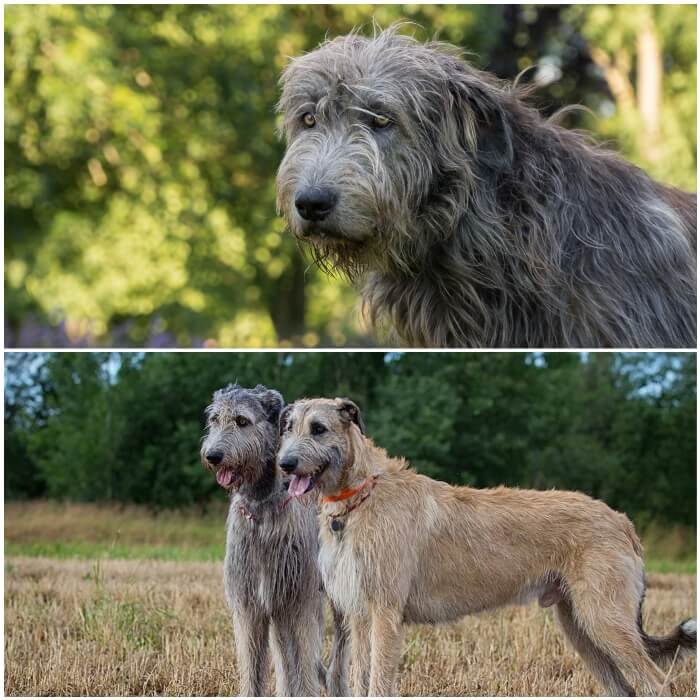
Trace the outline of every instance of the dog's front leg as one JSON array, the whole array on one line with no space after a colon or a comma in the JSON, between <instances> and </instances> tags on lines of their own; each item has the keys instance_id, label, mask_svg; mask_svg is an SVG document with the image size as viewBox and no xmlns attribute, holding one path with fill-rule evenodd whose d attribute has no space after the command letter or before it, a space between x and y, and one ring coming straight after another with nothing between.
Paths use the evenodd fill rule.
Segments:
<instances>
[{"instance_id":1,"label":"dog's front leg","mask_svg":"<svg viewBox=\"0 0 700 700\"><path fill-rule=\"evenodd\" d=\"M403 614L401 610L389 607L377 606L372 609L371 616L371 671L369 689L369 696L388 696L394 694L394 685L400 659L403 633L402 622Z\"/></svg>"},{"instance_id":2,"label":"dog's front leg","mask_svg":"<svg viewBox=\"0 0 700 700\"><path fill-rule=\"evenodd\" d=\"M260 696L267 695L266 688L268 665L268 654L269 620L258 613L243 608L235 611L233 617L234 628L240 684L239 692L240 696Z\"/></svg>"},{"instance_id":3,"label":"dog's front leg","mask_svg":"<svg viewBox=\"0 0 700 700\"><path fill-rule=\"evenodd\" d=\"M274 618L271 627L271 636L276 678L276 692L278 696L318 696L320 681L319 674L321 641L321 631L315 611L307 609L298 613L297 619Z\"/></svg>"},{"instance_id":4,"label":"dog's front leg","mask_svg":"<svg viewBox=\"0 0 700 700\"><path fill-rule=\"evenodd\" d=\"M351 679L353 696L367 696L369 687L371 655L370 640L370 617L353 615L350 620L351 642Z\"/></svg>"},{"instance_id":5,"label":"dog's front leg","mask_svg":"<svg viewBox=\"0 0 700 700\"><path fill-rule=\"evenodd\" d=\"M331 653L327 672L325 686L329 696L348 696L349 692L346 681L347 672L348 642L348 632L344 615L330 602L333 617L334 633Z\"/></svg>"}]
</instances>

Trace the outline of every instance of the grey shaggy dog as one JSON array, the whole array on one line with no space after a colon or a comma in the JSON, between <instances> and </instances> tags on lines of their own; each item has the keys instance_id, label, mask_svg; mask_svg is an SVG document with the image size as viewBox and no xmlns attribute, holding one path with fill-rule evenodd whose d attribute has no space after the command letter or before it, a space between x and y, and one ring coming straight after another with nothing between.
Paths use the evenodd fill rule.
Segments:
<instances>
[{"instance_id":1,"label":"grey shaggy dog","mask_svg":"<svg viewBox=\"0 0 700 700\"><path fill-rule=\"evenodd\" d=\"M206 410L207 430L201 449L202 464L215 474L219 485L231 491L224 570L225 593L233 615L241 696L266 696L270 645L275 668L276 690L278 696L317 696L322 682L331 696L346 695L347 635L341 615L334 610L335 635L328 674L321 663L323 627L323 594L318 562L318 526L316 505L290 498L275 463L279 439L278 419L284 404L281 394L261 385L249 390L234 384L217 391Z\"/></svg>"},{"instance_id":2,"label":"grey shaggy dog","mask_svg":"<svg viewBox=\"0 0 700 700\"><path fill-rule=\"evenodd\" d=\"M456 47L436 42L422 44L393 27L370 38L352 34L323 43L317 50L292 60L282 75L280 108L288 148L278 174L278 206L294 235L313 250L316 261L329 272L338 271L362 283L363 298L372 320L387 319L405 344L436 347L696 347L696 197L658 183L614 153L602 149L583 134L563 128L523 102L523 92L465 63Z\"/></svg>"}]
</instances>

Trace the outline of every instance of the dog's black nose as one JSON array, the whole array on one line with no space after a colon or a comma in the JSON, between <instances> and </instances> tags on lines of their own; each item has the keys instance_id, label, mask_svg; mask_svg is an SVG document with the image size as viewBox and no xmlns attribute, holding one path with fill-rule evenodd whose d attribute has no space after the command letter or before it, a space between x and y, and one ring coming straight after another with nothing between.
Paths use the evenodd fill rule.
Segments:
<instances>
[{"instance_id":1,"label":"dog's black nose","mask_svg":"<svg viewBox=\"0 0 700 700\"><path fill-rule=\"evenodd\" d=\"M288 473L293 472L296 468L298 464L298 458L293 456L289 456L280 461L280 466L282 470Z\"/></svg>"},{"instance_id":2,"label":"dog's black nose","mask_svg":"<svg viewBox=\"0 0 700 700\"><path fill-rule=\"evenodd\" d=\"M220 464L223 458L224 454L222 451L213 450L206 453L205 457L209 463L216 466Z\"/></svg>"},{"instance_id":3,"label":"dog's black nose","mask_svg":"<svg viewBox=\"0 0 700 700\"><path fill-rule=\"evenodd\" d=\"M324 187L311 187L301 191L296 197L295 201L295 205L301 217L306 220L311 221L322 221L329 215L335 205L338 196L331 189Z\"/></svg>"}]
</instances>

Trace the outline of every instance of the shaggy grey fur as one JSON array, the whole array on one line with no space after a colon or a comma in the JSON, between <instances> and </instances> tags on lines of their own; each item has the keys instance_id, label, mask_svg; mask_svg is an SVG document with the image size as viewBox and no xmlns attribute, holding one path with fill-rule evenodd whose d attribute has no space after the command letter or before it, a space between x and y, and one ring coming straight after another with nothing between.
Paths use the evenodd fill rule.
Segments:
<instances>
[{"instance_id":1,"label":"shaggy grey fur","mask_svg":"<svg viewBox=\"0 0 700 700\"><path fill-rule=\"evenodd\" d=\"M521 92L466 64L455 47L437 42L422 44L392 28L369 38L352 34L329 41L311 53L292 60L283 73L280 104L288 148L278 174L278 205L294 235L311 248L320 266L363 282L362 293L372 321L387 318L403 342L416 346L517 347L696 347L696 197L652 181L644 172L574 131L566 130L526 105Z\"/></svg>"},{"instance_id":2,"label":"shaggy grey fur","mask_svg":"<svg viewBox=\"0 0 700 700\"><path fill-rule=\"evenodd\" d=\"M259 385L252 390L231 385L216 392L206 411L208 429L201 447L201 458L205 467L217 473L217 481L232 492L227 523L227 542L224 572L226 597L233 614L241 692L243 696L265 696L269 664L268 647L272 646L277 694L281 696L315 696L319 694L319 680L323 681L331 695L347 695L344 660L335 657L345 654L345 628L339 615L334 610L335 636L331 668L326 679L321 659L323 627L323 595L318 563L318 532L317 511L314 504L289 499L275 462L279 438L278 418L284 403L280 393Z\"/></svg>"}]
</instances>

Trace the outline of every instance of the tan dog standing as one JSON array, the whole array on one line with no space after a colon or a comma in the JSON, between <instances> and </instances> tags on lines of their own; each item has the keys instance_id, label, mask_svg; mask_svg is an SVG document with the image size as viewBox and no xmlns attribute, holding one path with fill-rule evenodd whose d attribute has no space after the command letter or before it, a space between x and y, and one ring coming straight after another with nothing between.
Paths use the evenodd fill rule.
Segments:
<instances>
[{"instance_id":1,"label":"tan dog standing","mask_svg":"<svg viewBox=\"0 0 700 700\"><path fill-rule=\"evenodd\" d=\"M325 590L350 621L353 687L355 695L393 695L401 650L403 623L446 623L474 613L504 605L538 600L542 606L556 605L557 616L569 640L608 692L621 695L655 695L663 692L665 675L655 663L696 645L696 622L688 619L666 638L649 637L641 627L641 608L645 590L642 548L628 517L581 493L508 489L477 489L449 486L408 469L405 460L392 458L366 438L359 409L349 399L305 399L288 406L280 417L281 441L277 464L293 476L288 493L297 496L317 487L323 496L320 517L320 561Z\"/></svg>"}]
</instances>

